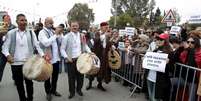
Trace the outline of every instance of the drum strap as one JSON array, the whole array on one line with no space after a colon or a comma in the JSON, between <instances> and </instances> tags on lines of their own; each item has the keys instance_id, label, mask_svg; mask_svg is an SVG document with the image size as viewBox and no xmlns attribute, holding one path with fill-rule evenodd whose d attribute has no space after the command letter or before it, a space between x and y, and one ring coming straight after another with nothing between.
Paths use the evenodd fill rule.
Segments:
<instances>
[{"instance_id":1,"label":"drum strap","mask_svg":"<svg viewBox=\"0 0 201 101\"><path fill-rule=\"evenodd\" d=\"M48 34L46 34L48 38L50 38L50 34L45 28L44 31ZM50 46L51 49L51 53L53 49L52 46L52 44L51 47ZM53 53L52 52L52 54L53 54Z\"/></svg>"},{"instance_id":2,"label":"drum strap","mask_svg":"<svg viewBox=\"0 0 201 101\"><path fill-rule=\"evenodd\" d=\"M33 54L38 54L38 52L36 48L33 43L33 37L31 29L29 32L30 32L31 39L31 43L33 47Z\"/></svg>"},{"instance_id":3,"label":"drum strap","mask_svg":"<svg viewBox=\"0 0 201 101\"><path fill-rule=\"evenodd\" d=\"M61 56L60 50L59 48L60 44L59 46L59 40L60 39L56 38L57 47L58 47L59 56ZM47 34L47 37L50 38L50 34L48 30L44 29ZM51 53L53 49L52 46L51 44L51 46ZM52 32L52 31L51 30L51 32ZM53 53L52 52L52 54L53 54Z\"/></svg>"}]
</instances>

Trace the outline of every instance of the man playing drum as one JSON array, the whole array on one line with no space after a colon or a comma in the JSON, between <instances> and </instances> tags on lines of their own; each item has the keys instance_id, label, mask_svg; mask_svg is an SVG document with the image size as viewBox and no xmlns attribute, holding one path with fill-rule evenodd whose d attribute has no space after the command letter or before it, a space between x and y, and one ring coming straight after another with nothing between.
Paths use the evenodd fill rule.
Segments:
<instances>
[{"instance_id":1,"label":"man playing drum","mask_svg":"<svg viewBox=\"0 0 201 101\"><path fill-rule=\"evenodd\" d=\"M109 26L107 22L103 22L100 24L101 30L100 34L98 31L95 35L93 51L96 55L100 58L101 64L100 70L97 75L93 75L89 76L89 83L87 87L86 88L88 91L92 86L92 82L94 79L94 77L98 77L97 78L98 83L97 88L103 91L107 91L106 90L102 85L102 83L103 79L106 83L109 83L111 80L111 70L108 65L108 52L111 47L111 42L109 41L111 37L111 32L109 32Z\"/></svg>"},{"instance_id":2,"label":"man playing drum","mask_svg":"<svg viewBox=\"0 0 201 101\"><path fill-rule=\"evenodd\" d=\"M45 55L44 54L42 50L41 50L39 46L34 32L30 32L32 31L26 29L27 25L27 20L25 15L23 14L18 14L16 18L17 19L16 22L18 24L18 28L11 30L7 33L6 41L4 43L2 48L2 52L7 58L7 60L11 65L12 72L17 89L20 101L33 101L33 84L32 80L29 80L23 76L22 69L24 68L22 68L24 64L27 60L29 58L32 56L33 56L34 47L36 48L40 55L41 56ZM27 98L25 94L24 84L24 79L25 81L26 86Z\"/></svg>"},{"instance_id":3,"label":"man playing drum","mask_svg":"<svg viewBox=\"0 0 201 101\"><path fill-rule=\"evenodd\" d=\"M47 17L45 20L44 24L45 26L39 33L38 37L40 44L41 47L45 53L50 59L51 64L52 62L53 67L53 71L51 79L51 82L50 79L46 80L44 85L45 87L45 91L47 95L46 98L49 101L53 100L52 99L52 94L59 97L62 96L56 90L57 86L57 82L59 73L59 69L60 53L58 43L59 40L57 40L61 37L61 33L62 29L58 27L57 27L54 32L53 27L53 23L54 23L52 18L51 17Z\"/></svg>"},{"instance_id":4,"label":"man playing drum","mask_svg":"<svg viewBox=\"0 0 201 101\"><path fill-rule=\"evenodd\" d=\"M65 63L67 64L68 70L68 76L69 88L70 94L68 98L70 99L74 97L75 95L75 80L77 81L77 85L76 89L77 93L81 96L83 96L82 89L84 79L84 75L79 72L78 71L76 65L77 60L81 53L86 52L91 52L91 51L88 46L87 47L85 36L78 32L79 28L79 25L77 21L72 21L70 24L71 31L67 34L64 37L62 41L61 48L61 54L65 59Z\"/></svg>"}]
</instances>

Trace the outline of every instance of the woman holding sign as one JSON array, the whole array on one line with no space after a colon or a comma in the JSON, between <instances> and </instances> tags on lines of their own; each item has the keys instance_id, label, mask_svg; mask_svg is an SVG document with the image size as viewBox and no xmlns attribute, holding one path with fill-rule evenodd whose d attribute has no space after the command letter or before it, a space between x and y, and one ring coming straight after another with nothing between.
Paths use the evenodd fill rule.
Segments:
<instances>
[{"instance_id":1,"label":"woman holding sign","mask_svg":"<svg viewBox=\"0 0 201 101\"><path fill-rule=\"evenodd\" d=\"M169 36L170 35L162 33L164 34L160 34L157 38L156 44L158 48L154 50L154 52L159 53L163 53L168 54L168 58L167 63L165 68L165 72L154 71L154 73L149 73L147 78L148 80L148 81L150 81L150 79L153 81L154 80L155 87L151 88L150 87L150 82L149 82L148 82L148 88L150 100L152 101L159 100L165 101L169 101L170 90L171 84L169 75L168 75L171 63L169 58L171 54L172 50L172 49L169 44ZM155 94L154 96L156 97L151 97L150 95L153 95L153 93ZM155 92L153 92L154 90Z\"/></svg>"}]
</instances>

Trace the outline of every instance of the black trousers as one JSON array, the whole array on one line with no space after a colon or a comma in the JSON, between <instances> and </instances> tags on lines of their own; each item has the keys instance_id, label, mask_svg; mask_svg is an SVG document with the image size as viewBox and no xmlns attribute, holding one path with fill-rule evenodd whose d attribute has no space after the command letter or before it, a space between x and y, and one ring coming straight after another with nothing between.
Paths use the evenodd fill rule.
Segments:
<instances>
[{"instance_id":1,"label":"black trousers","mask_svg":"<svg viewBox=\"0 0 201 101\"><path fill-rule=\"evenodd\" d=\"M53 70L52 77L45 81L44 86L45 86L45 90L46 94L55 93L56 91L58 78L59 72L59 62L57 62L53 64Z\"/></svg>"},{"instance_id":2,"label":"black trousers","mask_svg":"<svg viewBox=\"0 0 201 101\"><path fill-rule=\"evenodd\" d=\"M83 86L84 79L84 75L77 71L76 65L77 59L72 59L74 60L73 63L67 63L68 71L68 75L69 89L70 94L75 94L75 79L77 81L77 85L76 89L77 91L81 91L81 90Z\"/></svg>"},{"instance_id":3,"label":"black trousers","mask_svg":"<svg viewBox=\"0 0 201 101\"><path fill-rule=\"evenodd\" d=\"M33 99L33 84L32 80L29 80L23 76L22 69L23 65L11 65L12 72L14 79L14 80L16 84L17 89L20 100L21 101L32 101ZM26 88L27 96L26 98L24 86L24 82L25 80Z\"/></svg>"},{"instance_id":4,"label":"black trousers","mask_svg":"<svg viewBox=\"0 0 201 101\"><path fill-rule=\"evenodd\" d=\"M87 78L88 78L90 83L92 83L95 78L96 78L99 84L101 84L103 79L104 78L97 75L99 74L95 75L88 75Z\"/></svg>"},{"instance_id":5,"label":"black trousers","mask_svg":"<svg viewBox=\"0 0 201 101\"><path fill-rule=\"evenodd\" d=\"M7 60L7 59L0 51L0 82L1 82L3 75L4 70Z\"/></svg>"}]
</instances>

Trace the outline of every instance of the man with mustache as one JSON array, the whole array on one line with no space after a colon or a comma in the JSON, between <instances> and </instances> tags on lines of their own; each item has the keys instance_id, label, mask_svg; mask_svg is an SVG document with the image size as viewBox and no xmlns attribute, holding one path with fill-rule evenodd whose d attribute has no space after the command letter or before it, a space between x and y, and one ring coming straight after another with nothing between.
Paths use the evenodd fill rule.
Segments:
<instances>
[{"instance_id":1,"label":"man with mustache","mask_svg":"<svg viewBox=\"0 0 201 101\"><path fill-rule=\"evenodd\" d=\"M18 14L16 18L17 19L16 22L18 26L18 27L12 30L11 30L7 33L6 40L3 45L2 49L2 53L7 57L7 61L11 64L11 68L14 79L17 89L20 101L33 101L33 84L32 80L30 80L23 76L22 70L24 64L27 60L29 58L33 55L34 51L34 46L42 57L44 54L42 50L41 50L39 46L34 32L31 31L26 29L27 25L27 20L25 15L23 14ZM26 85L26 90L27 94L26 95L25 93L24 84L24 80ZM26 96L27 95L27 98Z\"/></svg>"}]
</instances>

